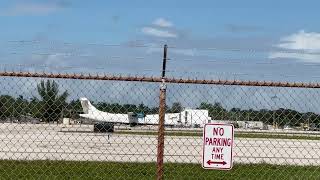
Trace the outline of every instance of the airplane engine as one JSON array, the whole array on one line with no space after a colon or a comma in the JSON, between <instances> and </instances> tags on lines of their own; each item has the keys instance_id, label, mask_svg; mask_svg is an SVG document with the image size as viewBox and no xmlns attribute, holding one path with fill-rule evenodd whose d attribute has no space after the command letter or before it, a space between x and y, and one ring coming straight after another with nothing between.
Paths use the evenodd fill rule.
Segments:
<instances>
[{"instance_id":1,"label":"airplane engine","mask_svg":"<svg viewBox=\"0 0 320 180\"><path fill-rule=\"evenodd\" d=\"M109 133L114 132L114 124L109 122L100 122L102 123L98 123L94 124L94 132L102 132L104 133L109 132L111 132Z\"/></svg>"}]
</instances>

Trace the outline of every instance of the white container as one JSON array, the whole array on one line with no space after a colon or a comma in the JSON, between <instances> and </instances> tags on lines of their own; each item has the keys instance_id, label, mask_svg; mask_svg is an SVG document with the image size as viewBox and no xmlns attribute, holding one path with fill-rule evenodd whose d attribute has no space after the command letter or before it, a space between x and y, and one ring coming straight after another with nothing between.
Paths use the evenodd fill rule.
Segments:
<instances>
[{"instance_id":1,"label":"white container","mask_svg":"<svg viewBox=\"0 0 320 180\"><path fill-rule=\"evenodd\" d=\"M70 118L63 118L63 124L66 125L70 125Z\"/></svg>"}]
</instances>

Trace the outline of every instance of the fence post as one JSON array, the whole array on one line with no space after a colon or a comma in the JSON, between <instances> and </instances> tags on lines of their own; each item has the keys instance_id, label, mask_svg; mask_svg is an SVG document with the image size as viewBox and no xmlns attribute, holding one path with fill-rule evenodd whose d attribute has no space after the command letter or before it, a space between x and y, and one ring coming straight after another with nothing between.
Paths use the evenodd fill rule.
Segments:
<instances>
[{"instance_id":1,"label":"fence post","mask_svg":"<svg viewBox=\"0 0 320 180\"><path fill-rule=\"evenodd\" d=\"M162 81L160 87L160 97L159 112L159 116L158 135L157 156L157 180L161 180L163 179L164 169L163 163L164 153L164 128L165 118L165 114L166 108L165 110L166 102L166 93L165 74L166 69L167 51L167 45L164 45L163 63L162 72Z\"/></svg>"}]
</instances>

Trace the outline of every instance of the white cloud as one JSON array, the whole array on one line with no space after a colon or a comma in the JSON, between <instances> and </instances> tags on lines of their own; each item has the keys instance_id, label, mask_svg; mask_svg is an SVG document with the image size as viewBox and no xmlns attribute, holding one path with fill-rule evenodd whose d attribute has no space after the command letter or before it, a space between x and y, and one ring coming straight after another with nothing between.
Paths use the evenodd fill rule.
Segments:
<instances>
[{"instance_id":1,"label":"white cloud","mask_svg":"<svg viewBox=\"0 0 320 180\"><path fill-rule=\"evenodd\" d=\"M193 49L172 49L171 51L176 54L188 56L195 56L196 54L195 50Z\"/></svg>"},{"instance_id":2,"label":"white cloud","mask_svg":"<svg viewBox=\"0 0 320 180\"><path fill-rule=\"evenodd\" d=\"M312 32L309 33L304 31L300 31L297 33L295 33L291 35L281 38L279 44L275 45L275 47L280 48L285 50L283 51L290 51L288 52L283 52L279 51L278 53L277 51L269 53L269 58L288 58L297 59L306 62L320 63L320 33Z\"/></svg>"},{"instance_id":3,"label":"white cloud","mask_svg":"<svg viewBox=\"0 0 320 180\"><path fill-rule=\"evenodd\" d=\"M280 58L290 58L300 60L304 62L315 63L320 63L320 55L315 54L299 53L277 52L272 52L271 54L270 52L269 58L273 59Z\"/></svg>"},{"instance_id":4,"label":"white cloud","mask_svg":"<svg viewBox=\"0 0 320 180\"><path fill-rule=\"evenodd\" d=\"M57 11L61 9L62 8L59 4L51 3L19 3L3 11L0 15L6 16L10 16L29 15L44 15L52 13Z\"/></svg>"},{"instance_id":5,"label":"white cloud","mask_svg":"<svg viewBox=\"0 0 320 180\"><path fill-rule=\"evenodd\" d=\"M300 31L300 32L290 35L281 39L281 43L277 45L278 47L287 49L296 50L311 50L320 51L320 33L313 32L309 33L303 32L305 31Z\"/></svg>"},{"instance_id":6,"label":"white cloud","mask_svg":"<svg viewBox=\"0 0 320 180\"><path fill-rule=\"evenodd\" d=\"M47 66L55 66L53 67L65 66L67 65L65 61L65 59L70 55L63 53L54 53L52 54L35 54L31 56L32 60L39 64L43 64Z\"/></svg>"},{"instance_id":7,"label":"white cloud","mask_svg":"<svg viewBox=\"0 0 320 180\"><path fill-rule=\"evenodd\" d=\"M163 18L159 18L157 19L153 22L153 26L154 25L161 27L172 27L173 25L173 23Z\"/></svg>"},{"instance_id":8,"label":"white cloud","mask_svg":"<svg viewBox=\"0 0 320 180\"><path fill-rule=\"evenodd\" d=\"M179 36L176 33L165 30L163 30L151 27L143 27L142 30L143 33L149 35L158 37L167 38L176 38Z\"/></svg>"},{"instance_id":9,"label":"white cloud","mask_svg":"<svg viewBox=\"0 0 320 180\"><path fill-rule=\"evenodd\" d=\"M170 50L170 52L178 55L191 56L195 56L196 54L196 50L194 49L180 49L174 48ZM146 52L149 54L163 52L163 48L158 46L155 44L150 44L150 46L147 50Z\"/></svg>"}]
</instances>

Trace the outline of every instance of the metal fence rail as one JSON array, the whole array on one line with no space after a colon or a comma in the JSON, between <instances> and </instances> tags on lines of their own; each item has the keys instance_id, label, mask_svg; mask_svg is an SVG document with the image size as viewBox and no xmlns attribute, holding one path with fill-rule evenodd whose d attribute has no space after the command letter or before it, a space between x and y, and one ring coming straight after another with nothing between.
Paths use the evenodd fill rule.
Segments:
<instances>
[{"instance_id":1,"label":"metal fence rail","mask_svg":"<svg viewBox=\"0 0 320 180\"><path fill-rule=\"evenodd\" d=\"M1 173L8 174L16 172L20 165L16 161L38 163L40 167L22 168L19 178L28 178L35 170L39 173L58 174L64 170L85 178L89 173L91 178L140 178L151 179L156 177L157 148L158 146L159 102L160 84L164 78L166 85L166 90L164 122L165 128L164 151L164 177L170 178L175 177L173 173L181 174L180 178L212 178L212 173L219 178L269 178L277 175L284 178L299 178L295 173L310 173L310 178L319 178L317 171L320 164L320 117L319 84L287 83L255 82L210 80L175 79L171 78L101 76L69 74L56 74L13 72L0 72L0 159L11 169ZM232 123L235 127L234 157L235 161L234 169L229 172L203 170L201 166L202 130L203 124L212 122ZM86 164L71 164L74 162L81 162ZM269 174L277 169L277 174ZM90 174L96 171L100 174Z\"/></svg>"}]
</instances>

